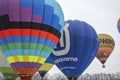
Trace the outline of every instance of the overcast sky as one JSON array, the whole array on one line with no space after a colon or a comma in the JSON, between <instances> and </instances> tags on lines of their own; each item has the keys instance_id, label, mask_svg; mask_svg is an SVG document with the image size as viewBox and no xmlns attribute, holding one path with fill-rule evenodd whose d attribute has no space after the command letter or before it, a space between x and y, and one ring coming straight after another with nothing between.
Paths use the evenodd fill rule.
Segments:
<instances>
[{"instance_id":1,"label":"overcast sky","mask_svg":"<svg viewBox=\"0 0 120 80\"><path fill-rule=\"evenodd\" d=\"M110 35L114 38L115 42L115 47L112 53L108 59L105 64L106 66L106 68L104 69L102 68L102 64L95 58L93 62L91 64L84 72L85 73L101 73L99 72L108 73L114 73L119 71L120 73L120 35L117 30L117 21L120 16L120 0L57 0L61 6L64 12L65 20L67 20L72 19L72 20L76 19L80 20L85 21L94 27L94 28L98 34L101 33L105 33ZM56 68L55 67L49 72L51 73L56 72Z\"/></svg>"}]
</instances>

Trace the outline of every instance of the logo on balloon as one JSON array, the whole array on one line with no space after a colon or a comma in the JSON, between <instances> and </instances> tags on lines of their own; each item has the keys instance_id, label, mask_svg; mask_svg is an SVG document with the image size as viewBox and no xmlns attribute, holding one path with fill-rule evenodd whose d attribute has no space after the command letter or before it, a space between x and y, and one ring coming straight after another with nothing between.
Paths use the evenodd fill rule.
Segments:
<instances>
[{"instance_id":1,"label":"logo on balloon","mask_svg":"<svg viewBox=\"0 0 120 80\"><path fill-rule=\"evenodd\" d=\"M59 58L54 61L55 64L62 62L66 62L70 61L77 62L78 60L78 58L76 57L65 57L63 58Z\"/></svg>"},{"instance_id":2,"label":"logo on balloon","mask_svg":"<svg viewBox=\"0 0 120 80\"><path fill-rule=\"evenodd\" d=\"M53 54L57 56L59 56L67 54L70 48L70 37L69 30L68 29L70 24L68 23L66 23L64 27L64 32L65 34L61 36L60 40L58 44L59 50L57 50L57 47L53 52Z\"/></svg>"},{"instance_id":3,"label":"logo on balloon","mask_svg":"<svg viewBox=\"0 0 120 80\"><path fill-rule=\"evenodd\" d=\"M99 39L100 44L104 44L105 45L100 45L100 47L106 47L113 48L114 46L115 45L113 40L111 39L105 38L107 39Z\"/></svg>"}]
</instances>

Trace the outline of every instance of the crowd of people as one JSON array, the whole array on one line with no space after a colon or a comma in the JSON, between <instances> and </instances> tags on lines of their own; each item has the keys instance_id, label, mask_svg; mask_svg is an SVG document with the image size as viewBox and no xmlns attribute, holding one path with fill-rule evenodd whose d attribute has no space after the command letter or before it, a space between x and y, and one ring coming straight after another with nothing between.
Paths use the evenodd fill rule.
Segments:
<instances>
[{"instance_id":1,"label":"crowd of people","mask_svg":"<svg viewBox=\"0 0 120 80\"><path fill-rule=\"evenodd\" d=\"M116 72L118 73L110 73L112 74L108 73L100 73L92 74L86 73L81 75L78 79L79 80L120 80L120 72ZM44 77L43 80L68 80L67 77L66 78L63 74L59 73L51 74L47 73ZM37 73L36 72L35 76L33 76L32 80L42 80L42 77ZM0 76L0 80L2 80L4 77L1 73ZM19 76L16 80L20 80Z\"/></svg>"}]
</instances>

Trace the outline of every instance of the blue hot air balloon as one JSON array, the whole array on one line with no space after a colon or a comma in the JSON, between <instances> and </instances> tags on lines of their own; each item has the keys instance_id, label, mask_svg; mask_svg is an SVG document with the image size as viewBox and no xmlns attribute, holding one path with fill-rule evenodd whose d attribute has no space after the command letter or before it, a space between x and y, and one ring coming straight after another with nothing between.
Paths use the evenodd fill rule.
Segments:
<instances>
[{"instance_id":1,"label":"blue hot air balloon","mask_svg":"<svg viewBox=\"0 0 120 80\"><path fill-rule=\"evenodd\" d=\"M96 55L97 51L98 51L99 43L98 37L96 31L92 28L93 27L85 22L77 20L71 21L73 20L70 20L65 23L65 25L63 35L60 40L60 41L57 47L53 53L55 54L53 55L52 56L54 60L54 62L56 65L68 78L70 80L74 78L76 80L81 73L87 68L92 61Z\"/></svg>"},{"instance_id":2,"label":"blue hot air balloon","mask_svg":"<svg viewBox=\"0 0 120 80\"><path fill-rule=\"evenodd\" d=\"M7 59L13 70L16 74L20 75L21 79L23 80L27 80L31 78L45 61L48 56L49 56L53 49L57 44L61 35L63 29L64 21L64 17L63 12L60 6L57 2L56 0L0 0L0 48L6 59Z\"/></svg>"}]
</instances>

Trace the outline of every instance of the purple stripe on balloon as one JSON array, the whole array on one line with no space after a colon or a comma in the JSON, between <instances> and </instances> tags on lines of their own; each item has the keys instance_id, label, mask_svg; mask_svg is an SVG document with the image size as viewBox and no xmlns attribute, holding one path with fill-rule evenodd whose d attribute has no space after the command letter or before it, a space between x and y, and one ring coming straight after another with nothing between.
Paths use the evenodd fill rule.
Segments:
<instances>
[{"instance_id":1,"label":"purple stripe on balloon","mask_svg":"<svg viewBox=\"0 0 120 80\"><path fill-rule=\"evenodd\" d=\"M43 20L42 16L35 16L35 14L32 18L32 22L41 23L42 23L42 18Z\"/></svg>"},{"instance_id":2,"label":"purple stripe on balloon","mask_svg":"<svg viewBox=\"0 0 120 80\"><path fill-rule=\"evenodd\" d=\"M32 20L32 8L21 8L21 21L31 22Z\"/></svg>"},{"instance_id":3,"label":"purple stripe on balloon","mask_svg":"<svg viewBox=\"0 0 120 80\"><path fill-rule=\"evenodd\" d=\"M7 2L8 4L7 0L0 0L0 15L8 14L8 5Z\"/></svg>"},{"instance_id":4,"label":"purple stripe on balloon","mask_svg":"<svg viewBox=\"0 0 120 80\"><path fill-rule=\"evenodd\" d=\"M11 64L10 64L13 69L18 68L37 68L37 69L43 64L38 63L28 62L16 62Z\"/></svg>"},{"instance_id":5,"label":"purple stripe on balloon","mask_svg":"<svg viewBox=\"0 0 120 80\"><path fill-rule=\"evenodd\" d=\"M9 17L10 21L20 21L20 0L8 0L9 2L8 1L9 5L8 3L9 7ZM14 4L13 5L13 3L14 3Z\"/></svg>"}]
</instances>

